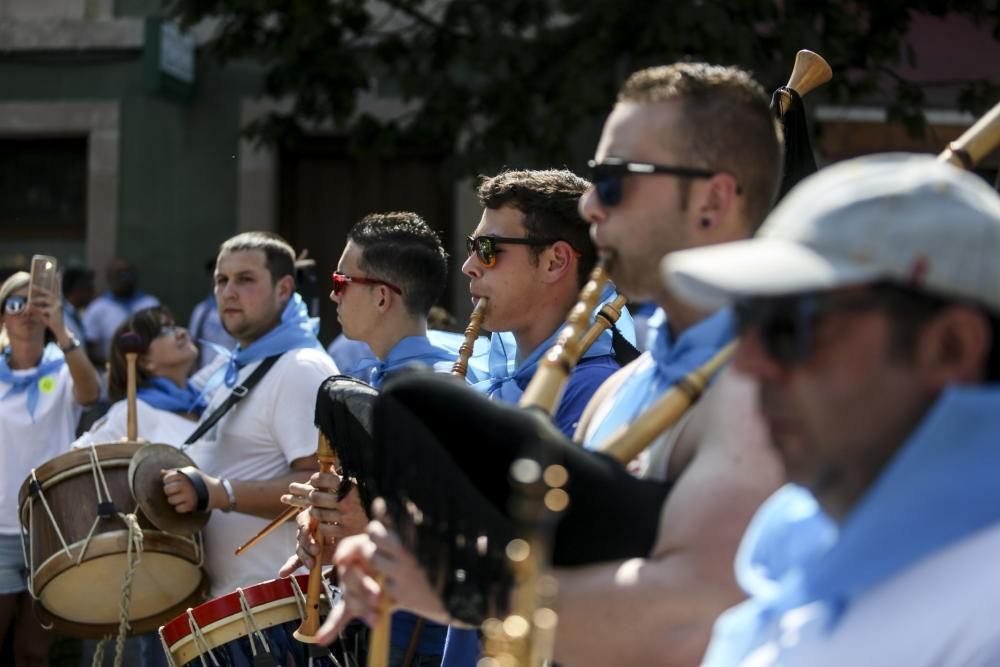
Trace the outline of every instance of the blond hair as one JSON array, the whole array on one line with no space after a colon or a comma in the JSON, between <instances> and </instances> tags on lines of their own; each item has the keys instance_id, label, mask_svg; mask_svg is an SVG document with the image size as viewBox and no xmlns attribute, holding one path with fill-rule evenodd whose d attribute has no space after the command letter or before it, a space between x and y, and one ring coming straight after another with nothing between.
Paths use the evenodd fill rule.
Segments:
<instances>
[{"instance_id":1,"label":"blond hair","mask_svg":"<svg viewBox=\"0 0 1000 667\"><path fill-rule=\"evenodd\" d=\"M27 288L30 282L30 274L24 271L18 271L6 279L0 287L0 305L1 307L8 297L15 292L23 288ZM10 343L5 327L0 326L0 351L6 349Z\"/></svg>"}]
</instances>

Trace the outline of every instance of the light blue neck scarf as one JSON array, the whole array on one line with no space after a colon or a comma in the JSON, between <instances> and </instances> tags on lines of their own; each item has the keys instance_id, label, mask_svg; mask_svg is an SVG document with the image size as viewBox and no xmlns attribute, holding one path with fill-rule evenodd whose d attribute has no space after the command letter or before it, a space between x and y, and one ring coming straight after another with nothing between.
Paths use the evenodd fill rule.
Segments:
<instances>
[{"instance_id":1,"label":"light blue neck scarf","mask_svg":"<svg viewBox=\"0 0 1000 667\"><path fill-rule=\"evenodd\" d=\"M543 357L554 344L563 328L562 325L528 355L519 365L517 359L517 345L511 332L494 333L491 337L488 359L489 377L475 382L473 386L490 397L509 403L516 403L529 383ZM604 332L583 355L581 359L612 355L612 334L609 330ZM631 343L635 346L635 333L634 324L628 310L624 308L615 328ZM603 306L618 296L612 284L608 284L601 295L601 300L591 316L590 323Z\"/></svg>"},{"instance_id":2,"label":"light blue neck scarf","mask_svg":"<svg viewBox=\"0 0 1000 667\"><path fill-rule=\"evenodd\" d=\"M200 416L206 406L206 402L200 392L188 381L185 388L178 387L174 382L162 377L153 377L144 386L137 391L137 397L153 407L158 409L175 413L190 413Z\"/></svg>"},{"instance_id":3,"label":"light blue neck scarf","mask_svg":"<svg viewBox=\"0 0 1000 667\"><path fill-rule=\"evenodd\" d=\"M719 618L705 664L714 666L735 665L755 649L778 636L778 621L784 612L812 603L824 604L824 632L833 629L854 600L907 567L1000 521L1000 485L995 474L1000 466L1000 387L993 385L973 387L952 387L944 392L938 402L839 527L823 513L811 495L801 487L787 486L766 502L750 524L737 557L737 579L751 597Z\"/></svg>"},{"instance_id":4,"label":"light blue neck scarf","mask_svg":"<svg viewBox=\"0 0 1000 667\"><path fill-rule=\"evenodd\" d=\"M10 388L0 399L4 400L26 392L26 406L29 414L34 424L34 414L37 407L40 392L39 383L42 378L58 371L65 363L64 355L57 345L50 343L45 346L40 362L31 372L25 373L16 372L9 367L10 347L6 348L0 356L0 381L10 385Z\"/></svg>"},{"instance_id":5,"label":"light blue neck scarf","mask_svg":"<svg viewBox=\"0 0 1000 667\"><path fill-rule=\"evenodd\" d=\"M309 317L306 306L299 293L294 293L284 308L278 325L245 348L238 344L231 352L220 346L216 346L217 351L228 356L228 362L222 365L207 382L201 396L208 397L223 381L227 387L234 387L237 381L239 369L249 364L296 349L323 349L316 336L318 329L318 319Z\"/></svg>"},{"instance_id":6,"label":"light blue neck scarf","mask_svg":"<svg viewBox=\"0 0 1000 667\"><path fill-rule=\"evenodd\" d=\"M734 338L734 326L731 313L728 309L722 309L686 330L674 341L670 332L663 311L659 310L650 321L651 329L655 321L651 343L652 364L648 364L631 375L617 393L610 411L585 443L585 447L592 448L603 442L622 426L631 423L642 411L682 378L709 360L720 349Z\"/></svg>"},{"instance_id":7,"label":"light blue neck scarf","mask_svg":"<svg viewBox=\"0 0 1000 667\"><path fill-rule=\"evenodd\" d=\"M390 350L384 361L373 359L366 359L352 372L353 376L364 380L376 388L381 386L387 375L411 365L418 364L430 366L437 372L448 372L457 357L457 347L453 348L449 345L441 344L440 337L437 344L427 336L410 336L402 339Z\"/></svg>"}]
</instances>

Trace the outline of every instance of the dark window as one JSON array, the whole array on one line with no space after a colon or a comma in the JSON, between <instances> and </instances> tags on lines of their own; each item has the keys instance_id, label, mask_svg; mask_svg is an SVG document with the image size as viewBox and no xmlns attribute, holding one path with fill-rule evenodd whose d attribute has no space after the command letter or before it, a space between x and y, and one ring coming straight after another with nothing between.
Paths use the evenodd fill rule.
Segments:
<instances>
[{"instance_id":1,"label":"dark window","mask_svg":"<svg viewBox=\"0 0 1000 667\"><path fill-rule=\"evenodd\" d=\"M0 240L47 239L84 239L86 227L87 138L67 138L0 139Z\"/></svg>"}]
</instances>

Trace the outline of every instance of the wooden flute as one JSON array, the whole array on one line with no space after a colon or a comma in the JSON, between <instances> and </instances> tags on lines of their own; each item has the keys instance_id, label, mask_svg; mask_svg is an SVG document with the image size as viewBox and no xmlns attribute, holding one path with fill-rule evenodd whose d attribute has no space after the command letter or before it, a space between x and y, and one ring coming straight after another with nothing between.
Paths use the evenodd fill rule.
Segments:
<instances>
[{"instance_id":1,"label":"wooden flute","mask_svg":"<svg viewBox=\"0 0 1000 667\"><path fill-rule=\"evenodd\" d=\"M459 355L457 359L454 363L451 371L452 375L464 378L467 373L469 360L474 350L474 346L475 342L478 337L488 304L488 299L484 298L480 298L470 316L469 322L465 330L463 342L459 349Z\"/></svg>"},{"instance_id":2,"label":"wooden flute","mask_svg":"<svg viewBox=\"0 0 1000 667\"><path fill-rule=\"evenodd\" d=\"M312 520L313 538L319 545L319 550L313 566L310 570L307 584L305 614L300 626L293 634L296 639L305 643L316 643L315 635L320 626L319 609L320 596L322 591L322 564L324 559L325 541L317 521ZM320 467L320 472L325 473L335 472L337 463L337 455L326 435L321 430L318 437L317 456Z\"/></svg>"}]
</instances>

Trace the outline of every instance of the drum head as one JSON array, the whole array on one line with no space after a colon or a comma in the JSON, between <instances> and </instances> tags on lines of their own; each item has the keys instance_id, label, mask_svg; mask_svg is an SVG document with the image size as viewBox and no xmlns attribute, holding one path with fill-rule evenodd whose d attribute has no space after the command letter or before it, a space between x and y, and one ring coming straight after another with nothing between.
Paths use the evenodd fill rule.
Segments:
<instances>
[{"instance_id":1,"label":"drum head","mask_svg":"<svg viewBox=\"0 0 1000 667\"><path fill-rule=\"evenodd\" d=\"M154 526L165 532L185 536L193 535L203 528L210 518L210 512L177 513L169 503L163 490L161 470L194 466L193 461L185 454L173 446L161 444L146 444L134 455L129 466L129 482L134 498L144 514Z\"/></svg>"}]
</instances>

